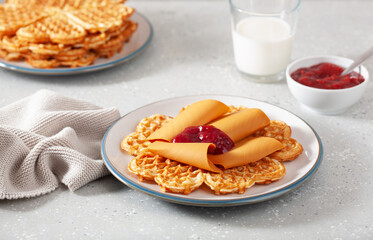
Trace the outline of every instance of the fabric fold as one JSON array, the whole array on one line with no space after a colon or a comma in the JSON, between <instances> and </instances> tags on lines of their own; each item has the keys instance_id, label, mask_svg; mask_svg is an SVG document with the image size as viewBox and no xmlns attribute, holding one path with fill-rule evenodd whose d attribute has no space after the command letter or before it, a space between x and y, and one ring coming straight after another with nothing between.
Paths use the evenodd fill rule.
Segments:
<instances>
[{"instance_id":1,"label":"fabric fold","mask_svg":"<svg viewBox=\"0 0 373 240\"><path fill-rule=\"evenodd\" d=\"M4 107L0 108L0 152L1 156L0 167L0 199L13 199L37 196L48 193L57 188L60 182L64 184L73 191L96 179L109 174L100 156L100 144L103 136L112 123L120 117L119 111L113 107L104 109L89 103L63 96L48 90L40 90L31 96Z\"/></svg>"}]
</instances>

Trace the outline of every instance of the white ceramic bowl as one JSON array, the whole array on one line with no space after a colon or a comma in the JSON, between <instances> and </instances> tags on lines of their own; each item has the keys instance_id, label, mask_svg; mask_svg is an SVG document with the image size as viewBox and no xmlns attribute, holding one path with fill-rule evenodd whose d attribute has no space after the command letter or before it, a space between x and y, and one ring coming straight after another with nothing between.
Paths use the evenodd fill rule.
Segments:
<instances>
[{"instance_id":1,"label":"white ceramic bowl","mask_svg":"<svg viewBox=\"0 0 373 240\"><path fill-rule=\"evenodd\" d=\"M307 108L313 111L321 114L332 115L342 113L358 101L362 96L367 87L369 80L369 75L367 70L364 66L360 66L360 72L358 67L353 70L359 72L365 79L365 81L354 87L343 89L323 89L315 88L303 85L291 78L290 74L300 68L305 67L309 67L316 64L324 62L332 63L340 66L344 68L348 67L353 61L353 60L341 57L333 56L313 56L296 60L290 64L288 66L286 70L286 77L288 86L290 91L295 98Z\"/></svg>"}]
</instances>

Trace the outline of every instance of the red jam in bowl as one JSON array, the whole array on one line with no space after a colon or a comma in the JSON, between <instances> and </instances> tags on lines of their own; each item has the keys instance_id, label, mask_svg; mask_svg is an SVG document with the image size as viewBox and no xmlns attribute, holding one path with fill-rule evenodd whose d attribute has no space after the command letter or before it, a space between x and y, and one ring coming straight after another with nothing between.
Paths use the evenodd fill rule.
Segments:
<instances>
[{"instance_id":1,"label":"red jam in bowl","mask_svg":"<svg viewBox=\"0 0 373 240\"><path fill-rule=\"evenodd\" d=\"M203 143L213 143L216 147L212 154L222 154L229 151L234 147L234 143L227 134L217 128L213 126L207 125L197 126L188 127L181 133L176 136L173 140L174 143L202 142Z\"/></svg>"},{"instance_id":2,"label":"red jam in bowl","mask_svg":"<svg viewBox=\"0 0 373 240\"><path fill-rule=\"evenodd\" d=\"M340 89L349 88L360 84L365 80L363 76L356 72L352 72L343 76L339 76L345 69L335 64L324 62L313 66L299 69L291 73L291 77L296 81L304 85L316 88L325 89Z\"/></svg>"}]
</instances>

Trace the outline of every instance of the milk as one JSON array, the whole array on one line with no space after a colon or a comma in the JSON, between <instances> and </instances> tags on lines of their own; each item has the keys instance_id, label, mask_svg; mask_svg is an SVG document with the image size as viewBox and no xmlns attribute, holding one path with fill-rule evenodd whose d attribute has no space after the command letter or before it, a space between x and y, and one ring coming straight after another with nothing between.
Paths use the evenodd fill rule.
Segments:
<instances>
[{"instance_id":1,"label":"milk","mask_svg":"<svg viewBox=\"0 0 373 240\"><path fill-rule=\"evenodd\" d=\"M293 35L289 24L279 18L265 17L249 17L239 21L235 29L233 27L233 43L235 59L237 68L242 72L253 75L272 75L282 72L286 67L290 61L291 50L293 39Z\"/></svg>"}]
</instances>

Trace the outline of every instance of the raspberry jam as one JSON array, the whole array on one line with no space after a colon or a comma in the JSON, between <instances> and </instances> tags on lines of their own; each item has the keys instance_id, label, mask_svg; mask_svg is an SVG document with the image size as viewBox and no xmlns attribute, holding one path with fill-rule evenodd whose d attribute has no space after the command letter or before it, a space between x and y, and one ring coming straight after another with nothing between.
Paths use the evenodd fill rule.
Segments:
<instances>
[{"instance_id":1,"label":"raspberry jam","mask_svg":"<svg viewBox=\"0 0 373 240\"><path fill-rule=\"evenodd\" d=\"M365 80L363 76L356 72L352 72L343 76L339 76L345 69L335 64L325 62L305 68L301 68L291 73L291 77L296 81L304 85L316 88L325 89L340 89L349 88L360 84Z\"/></svg>"},{"instance_id":2,"label":"raspberry jam","mask_svg":"<svg viewBox=\"0 0 373 240\"><path fill-rule=\"evenodd\" d=\"M174 143L202 142L203 143L213 143L216 147L212 154L222 154L229 151L234 147L234 143L227 134L217 128L213 126L207 125L197 126L188 127L181 133L176 136L173 140Z\"/></svg>"}]
</instances>

